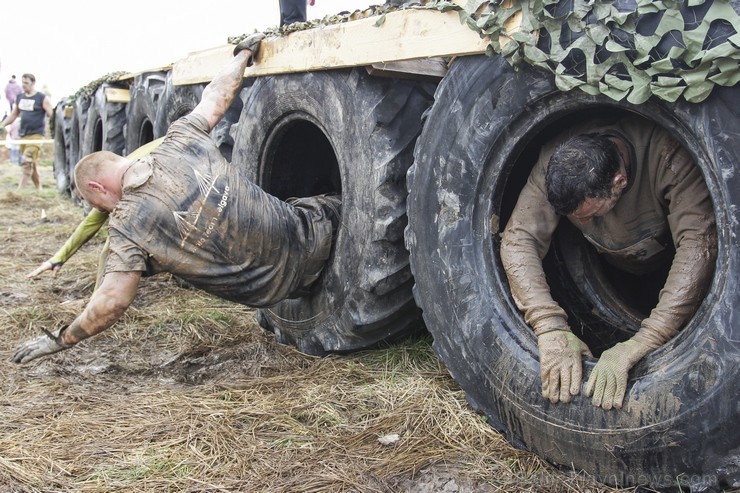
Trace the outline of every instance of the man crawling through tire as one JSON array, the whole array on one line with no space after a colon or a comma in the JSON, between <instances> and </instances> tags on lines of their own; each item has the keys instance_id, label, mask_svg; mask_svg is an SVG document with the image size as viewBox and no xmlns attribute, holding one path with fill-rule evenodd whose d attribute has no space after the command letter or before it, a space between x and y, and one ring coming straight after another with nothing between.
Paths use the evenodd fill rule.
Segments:
<instances>
[{"instance_id":1,"label":"man crawling through tire","mask_svg":"<svg viewBox=\"0 0 740 493\"><path fill-rule=\"evenodd\" d=\"M669 272L655 306L632 337L603 352L587 382L586 393L594 405L606 409L621 408L626 391L629 370L643 357L675 336L693 315L702 300L711 279L717 254L715 223L709 192L698 169L685 149L662 128L641 118L631 116L608 122L592 122L569 131L544 146L523 190L503 234L501 256L515 302L538 338L542 395L553 403L568 402L581 391L583 355L591 356L589 349L569 328L565 311L553 300L544 273L542 262L561 217L566 217L612 266L640 276L662 268Z\"/></svg>"},{"instance_id":2,"label":"man crawling through tire","mask_svg":"<svg viewBox=\"0 0 740 493\"><path fill-rule=\"evenodd\" d=\"M233 60L221 70L205 89L201 101L190 114L172 124L162 143L146 157L130 160L106 151L97 152L84 157L75 167L75 177L82 197L97 209L110 213L110 249L102 282L83 311L71 324L20 345L14 355L14 362L22 363L63 350L110 327L122 316L134 299L141 276L168 272L211 294L253 307L265 307L306 292L317 279L330 255L333 235L339 225L340 196L322 196L282 201L268 194L244 177L224 159L209 134L228 108L241 86L245 70L258 50L263 35L254 33L236 46Z\"/></svg>"}]
</instances>

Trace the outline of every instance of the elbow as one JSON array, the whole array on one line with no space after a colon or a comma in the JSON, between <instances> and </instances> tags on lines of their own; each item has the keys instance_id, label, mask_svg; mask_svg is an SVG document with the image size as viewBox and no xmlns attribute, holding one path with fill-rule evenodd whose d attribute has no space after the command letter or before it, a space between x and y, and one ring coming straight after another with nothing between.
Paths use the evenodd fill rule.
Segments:
<instances>
[{"instance_id":1,"label":"elbow","mask_svg":"<svg viewBox=\"0 0 740 493\"><path fill-rule=\"evenodd\" d=\"M96 314L98 319L104 322L109 326L122 317L130 305L131 303L129 300L115 297L105 298L104 302L99 307Z\"/></svg>"}]
</instances>

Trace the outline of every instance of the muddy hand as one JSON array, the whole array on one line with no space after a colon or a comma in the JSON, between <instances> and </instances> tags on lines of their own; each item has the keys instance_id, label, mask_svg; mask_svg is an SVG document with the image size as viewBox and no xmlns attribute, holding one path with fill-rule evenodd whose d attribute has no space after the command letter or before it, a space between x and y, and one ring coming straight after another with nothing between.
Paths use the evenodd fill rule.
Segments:
<instances>
[{"instance_id":1,"label":"muddy hand","mask_svg":"<svg viewBox=\"0 0 740 493\"><path fill-rule=\"evenodd\" d=\"M259 50L260 44L265 37L264 33L255 33L250 35L246 38L239 42L234 49L233 54L235 56L243 50L248 50L251 52L250 59L248 65L252 65L252 60L256 57Z\"/></svg>"},{"instance_id":2,"label":"muddy hand","mask_svg":"<svg viewBox=\"0 0 740 493\"><path fill-rule=\"evenodd\" d=\"M542 395L553 403L563 402L567 403L571 401L573 396L579 394L582 380L582 356L591 356L589 349L578 337L569 330L555 330L538 335L538 344L542 390Z\"/></svg>"},{"instance_id":3,"label":"muddy hand","mask_svg":"<svg viewBox=\"0 0 740 493\"><path fill-rule=\"evenodd\" d=\"M53 263L49 261L44 261L41 265L34 270L25 276L27 279L31 279L48 270L52 270L52 275L56 275L57 271L61 268L62 263Z\"/></svg>"},{"instance_id":4,"label":"muddy hand","mask_svg":"<svg viewBox=\"0 0 740 493\"><path fill-rule=\"evenodd\" d=\"M650 347L631 339L616 345L603 353L591 374L587 383L586 395L592 398L593 405L608 410L614 408L621 408L626 391L629 371L645 354L650 351Z\"/></svg>"},{"instance_id":5,"label":"muddy hand","mask_svg":"<svg viewBox=\"0 0 740 493\"><path fill-rule=\"evenodd\" d=\"M54 331L54 333L44 330L45 335L39 337L28 341L22 344L17 348L13 358L14 363L26 363L40 357L55 353L73 346L71 345L65 345L61 339L61 333L67 326L65 325Z\"/></svg>"}]
</instances>

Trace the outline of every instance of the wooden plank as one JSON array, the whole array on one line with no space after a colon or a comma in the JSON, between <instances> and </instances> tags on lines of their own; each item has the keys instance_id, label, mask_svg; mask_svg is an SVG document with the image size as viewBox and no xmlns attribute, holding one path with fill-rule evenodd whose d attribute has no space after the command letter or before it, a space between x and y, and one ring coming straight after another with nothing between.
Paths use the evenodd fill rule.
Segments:
<instances>
[{"instance_id":1,"label":"wooden plank","mask_svg":"<svg viewBox=\"0 0 740 493\"><path fill-rule=\"evenodd\" d=\"M233 53L234 45L225 45L202 51L192 53L183 59L174 63L172 70L172 81L174 85L181 85L196 84L210 81L220 68L225 66L233 57Z\"/></svg>"},{"instance_id":2,"label":"wooden plank","mask_svg":"<svg viewBox=\"0 0 740 493\"><path fill-rule=\"evenodd\" d=\"M130 100L130 93L128 89L124 89L111 87L106 87L104 90L107 102L116 103L128 103Z\"/></svg>"},{"instance_id":3,"label":"wooden plank","mask_svg":"<svg viewBox=\"0 0 740 493\"><path fill-rule=\"evenodd\" d=\"M441 13L433 10L406 9L386 14L384 24L377 26L378 16L291 33L287 36L267 39L263 42L256 64L246 70L245 77L252 77L275 74L367 65L386 62L484 53L488 42L461 22L456 12ZM173 83L177 85L194 84L208 82L232 57L233 45L225 45L200 52L192 53L173 65Z\"/></svg>"},{"instance_id":4,"label":"wooden plank","mask_svg":"<svg viewBox=\"0 0 740 493\"><path fill-rule=\"evenodd\" d=\"M172 63L164 66L143 70L139 70L135 72L129 72L121 74L116 80L121 81L126 81L133 80L136 76L147 73L160 72L166 72L172 69Z\"/></svg>"},{"instance_id":5,"label":"wooden plank","mask_svg":"<svg viewBox=\"0 0 740 493\"><path fill-rule=\"evenodd\" d=\"M367 67L367 70L370 75L384 77L403 78L415 80L422 80L439 81L445 76L448 69L447 64L443 58L432 58L428 59L406 60L403 61L374 63Z\"/></svg>"}]
</instances>

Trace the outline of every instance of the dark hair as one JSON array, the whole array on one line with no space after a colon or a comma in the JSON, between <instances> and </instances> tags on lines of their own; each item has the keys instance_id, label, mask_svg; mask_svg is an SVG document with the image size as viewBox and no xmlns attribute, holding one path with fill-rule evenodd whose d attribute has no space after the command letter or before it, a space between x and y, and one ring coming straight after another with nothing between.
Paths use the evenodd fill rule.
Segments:
<instances>
[{"instance_id":1,"label":"dark hair","mask_svg":"<svg viewBox=\"0 0 740 493\"><path fill-rule=\"evenodd\" d=\"M34 74L26 73L22 75L22 78L25 78L29 80L33 83L37 82L36 81Z\"/></svg>"},{"instance_id":2,"label":"dark hair","mask_svg":"<svg viewBox=\"0 0 740 493\"><path fill-rule=\"evenodd\" d=\"M611 194L612 179L619 169L620 160L616 144L606 135L586 134L573 137L558 146L550 158L545 177L548 201L559 215L567 215L575 211L586 198L608 198Z\"/></svg>"}]
</instances>

